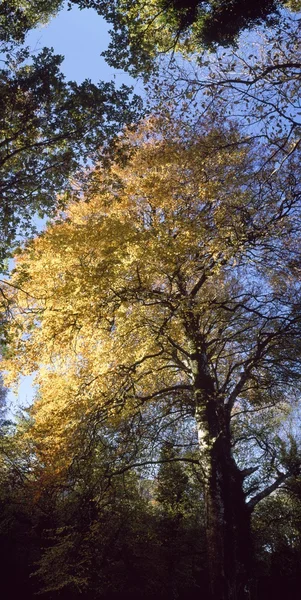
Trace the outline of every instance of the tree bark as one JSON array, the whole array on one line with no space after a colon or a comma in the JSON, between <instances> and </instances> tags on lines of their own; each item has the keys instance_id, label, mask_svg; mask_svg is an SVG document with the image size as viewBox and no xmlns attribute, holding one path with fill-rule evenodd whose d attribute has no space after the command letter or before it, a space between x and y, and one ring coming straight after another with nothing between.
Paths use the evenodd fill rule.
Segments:
<instances>
[{"instance_id":1,"label":"tree bark","mask_svg":"<svg viewBox=\"0 0 301 600\"><path fill-rule=\"evenodd\" d=\"M207 552L209 578L212 600L250 600L248 588L252 567L251 511L247 504L243 488L243 476L236 463L232 454L230 421L231 411L224 398L218 394L215 382L209 368L205 338L199 332L199 322L194 309L186 312L185 326L190 344L190 363L193 380L195 415L198 433L200 464L202 469L205 495Z\"/></svg>"},{"instance_id":2,"label":"tree bark","mask_svg":"<svg viewBox=\"0 0 301 600\"><path fill-rule=\"evenodd\" d=\"M229 418L227 414L227 407L215 397L211 395L204 404L204 393L202 393L203 401L196 411L200 450L200 460L204 476L208 567L212 600L241 600L249 598L248 587L248 581L251 573L252 555L251 532L250 526L251 512L246 503L243 488L243 477L235 462L231 451Z\"/></svg>"}]
</instances>

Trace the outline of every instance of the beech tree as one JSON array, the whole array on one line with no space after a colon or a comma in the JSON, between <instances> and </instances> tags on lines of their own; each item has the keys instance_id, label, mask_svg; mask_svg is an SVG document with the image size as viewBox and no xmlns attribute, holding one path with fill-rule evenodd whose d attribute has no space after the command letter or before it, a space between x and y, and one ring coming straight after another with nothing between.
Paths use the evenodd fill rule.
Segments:
<instances>
[{"instance_id":1,"label":"beech tree","mask_svg":"<svg viewBox=\"0 0 301 600\"><path fill-rule=\"evenodd\" d=\"M82 452L84 423L92 422L96 431L106 423L116 427L125 420L162 410L161 421L171 406L187 426L194 424L194 441L198 443L198 457L181 457L197 466L201 473L206 511L207 555L213 600L234 600L246 596L252 575L251 515L256 505L284 483L287 478L299 474L300 457L296 440L284 438L279 426L297 400L300 383L300 290L298 286L300 218L298 178L298 149L286 159L285 170L276 171L276 159L258 171L258 159L267 149L257 141L247 140L231 124L207 121L190 126L186 121L178 122L174 118L166 121L151 119L126 141L131 150L131 159L124 169L115 164L109 174L98 168L85 202L69 204L68 210L31 243L19 257L10 282L1 282L14 306L10 334L10 353L4 364L10 383L21 374L34 373L39 392L31 412L33 424L30 432L50 479L60 477Z\"/></svg>"}]
</instances>

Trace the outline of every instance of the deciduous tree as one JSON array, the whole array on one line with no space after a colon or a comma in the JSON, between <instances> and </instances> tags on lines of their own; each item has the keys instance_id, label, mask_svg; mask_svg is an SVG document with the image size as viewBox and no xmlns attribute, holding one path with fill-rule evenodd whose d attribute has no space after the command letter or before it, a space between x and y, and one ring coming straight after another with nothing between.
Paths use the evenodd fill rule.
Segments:
<instances>
[{"instance_id":1,"label":"deciduous tree","mask_svg":"<svg viewBox=\"0 0 301 600\"><path fill-rule=\"evenodd\" d=\"M53 476L63 473L82 450L81 430L86 420L92 420L96 429L106 422L111 426L162 407L172 407L187 426L193 423L198 441L198 467L202 473L206 508L208 560L213 600L234 600L244 597L252 569L250 521L253 508L300 469L300 458L294 439L284 453L279 422L295 402L300 383L300 309L298 280L300 221L297 151L287 158L285 170L278 171L272 160L258 172L258 157L267 150L264 145L244 138L232 124L215 122L215 128L209 127L210 119L191 128L187 122L149 120L129 141L133 157L124 169L115 165L109 174L97 169L87 202L71 203L67 212L42 234L21 255L11 282L2 282L10 292L15 305L11 333L11 355L5 365L14 380L19 374L36 372L39 395L32 410L33 434ZM257 468L264 447L267 467L262 471ZM256 415L272 427L262 428ZM238 453L250 444L254 451Z\"/></svg>"},{"instance_id":2,"label":"deciduous tree","mask_svg":"<svg viewBox=\"0 0 301 600\"><path fill-rule=\"evenodd\" d=\"M24 42L25 36L28 31L38 25L44 23L59 10L62 4L62 0L2 0L0 7L0 42L6 47L11 46L11 44Z\"/></svg>"},{"instance_id":3,"label":"deciduous tree","mask_svg":"<svg viewBox=\"0 0 301 600\"><path fill-rule=\"evenodd\" d=\"M131 97L131 90L126 85L116 90L113 83L100 83L96 85L87 79L81 84L66 82L60 68L63 57L54 55L50 50L44 49L36 56L31 56L27 49L7 55L0 73L0 171L1 175L0 192L1 201L0 206L0 260L1 266L17 236L27 234L31 231L33 215L51 214L58 205L62 192L73 189L76 177L84 176L87 163L91 164L101 152L100 148L108 147L110 141L126 123L134 122L139 103L138 97Z\"/></svg>"},{"instance_id":4,"label":"deciduous tree","mask_svg":"<svg viewBox=\"0 0 301 600\"><path fill-rule=\"evenodd\" d=\"M141 73L146 77L153 64L153 59L159 54L179 51L184 53L199 52L206 47L212 49L220 46L235 46L240 33L259 24L274 25L280 18L281 8L289 6L291 10L300 10L300 2L287 2L280 0L251 1L247 0L193 0L189 2L181 0L155 0L149 2L126 0L73 0L68 4L77 4L81 8L92 7L112 25L112 40L108 50L104 53L110 65L127 68L133 73Z\"/></svg>"}]
</instances>

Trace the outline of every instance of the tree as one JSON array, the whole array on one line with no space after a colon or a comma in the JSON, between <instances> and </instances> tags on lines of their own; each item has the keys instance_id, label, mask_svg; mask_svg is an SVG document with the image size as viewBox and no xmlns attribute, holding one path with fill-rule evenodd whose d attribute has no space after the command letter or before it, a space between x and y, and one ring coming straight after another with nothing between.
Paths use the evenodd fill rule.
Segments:
<instances>
[{"instance_id":1,"label":"tree","mask_svg":"<svg viewBox=\"0 0 301 600\"><path fill-rule=\"evenodd\" d=\"M27 423L19 424L6 420L1 425L0 452L0 551L3 568L1 583L1 594L6 595L12 594L17 597L21 594L26 600L31 598L36 589L30 575L31 570L40 553L39 538L39 525L42 518L46 527L45 516L41 507L34 502L32 488L35 460L29 444L24 439L23 433Z\"/></svg>"},{"instance_id":2,"label":"tree","mask_svg":"<svg viewBox=\"0 0 301 600\"><path fill-rule=\"evenodd\" d=\"M255 25L265 23L269 25L275 24L280 15L280 10L283 6L295 11L300 9L300 0L267 0L263 2L246 0L192 0L188 2L181 0L156 0L146 6L144 2L96 0L70 0L69 7L75 4L82 8L93 8L110 23L113 25L111 50L108 54L113 62L120 68L120 43L122 50L122 58L131 57L132 67L136 61L135 54L145 59L158 51L165 52L191 43L199 47L212 47L220 44L225 46L234 44L241 31L251 28ZM12 0L2 2L0 9L0 40L7 41L23 42L26 32L47 20L59 11L63 4L62 0L52 0L48 3L43 0Z\"/></svg>"},{"instance_id":3,"label":"tree","mask_svg":"<svg viewBox=\"0 0 301 600\"><path fill-rule=\"evenodd\" d=\"M189 2L181 0L158 0L148 3L141 1L76 0L72 0L69 5L76 4L81 8L95 8L112 26L112 40L108 50L104 54L111 66L127 68L133 73L143 74L147 78L148 71L152 69L154 57L161 53L180 51L185 53L200 51L204 48L214 49L220 44L224 46L235 45L241 31L251 28L255 25L264 23L270 26L279 20L281 7L289 5L292 10L300 8L300 2L288 3L282 0L251 1L247 0L193 0Z\"/></svg>"},{"instance_id":4,"label":"tree","mask_svg":"<svg viewBox=\"0 0 301 600\"><path fill-rule=\"evenodd\" d=\"M141 596L141 587L144 593L156 585L155 577L148 573L148 554L151 554L152 538L152 516L148 508L148 503L139 493L136 473L129 472L110 481L106 475L107 461L111 450L105 449L100 442L97 450L85 461L79 461L69 472L69 479L64 481L60 487L52 486L52 504L54 520L51 527L45 528L42 534L44 547L37 563L33 565L35 578L43 593L60 594L68 598L80 597L99 598L122 597L128 590L133 598ZM45 495L50 492L51 486L46 486L43 491Z\"/></svg>"},{"instance_id":5,"label":"tree","mask_svg":"<svg viewBox=\"0 0 301 600\"><path fill-rule=\"evenodd\" d=\"M206 563L205 559L204 510L204 505L198 478L197 466L185 462L185 453L179 456L172 441L168 441L163 443L160 455L158 473L155 482L155 497L158 504L158 515L159 537L164 551L167 565L166 574L164 578L167 590L166 597L175 598L188 596L193 598L196 591L199 595L198 586L201 582L202 592L205 598L208 585L208 581L204 572Z\"/></svg>"},{"instance_id":6,"label":"tree","mask_svg":"<svg viewBox=\"0 0 301 600\"><path fill-rule=\"evenodd\" d=\"M0 121L1 135L0 140L1 198L0 221L1 232L0 249L1 266L17 236L32 231L32 217L35 213L41 216L52 213L60 202L59 195L75 188L75 180L87 174L87 165L95 160L125 124L134 121L139 112L139 99L135 96L131 97L131 90L126 85L117 90L113 83L100 83L96 85L87 80L80 84L66 81L59 68L63 57L54 55L51 50L44 49L36 56L30 57L28 50L19 51L15 57L11 52L5 59L5 67L0 69Z\"/></svg>"},{"instance_id":7,"label":"tree","mask_svg":"<svg viewBox=\"0 0 301 600\"><path fill-rule=\"evenodd\" d=\"M300 575L299 571L301 544L300 533L300 512L301 508L300 497L300 477L288 480L283 488L260 504L254 514L254 538L259 575L259 597L265 597L271 594L279 598L285 592L289 592L291 598L297 597L300 583Z\"/></svg>"},{"instance_id":8,"label":"tree","mask_svg":"<svg viewBox=\"0 0 301 600\"><path fill-rule=\"evenodd\" d=\"M16 43L23 43L27 32L39 24L47 22L49 18L57 12L62 4L62 0L53 0L49 1L41 0L2 0L0 8L0 42L6 46Z\"/></svg>"},{"instance_id":9,"label":"tree","mask_svg":"<svg viewBox=\"0 0 301 600\"><path fill-rule=\"evenodd\" d=\"M241 41L235 52L219 48L214 55L207 52L203 52L193 56L190 61L181 61L177 59L164 66L162 72L151 80L150 91L155 88L156 94L153 105L158 106L158 97L160 97L162 110L172 97L178 105L184 104L192 115L196 113L201 117L209 111L214 117L221 115L240 129L241 133L247 140L251 138L265 140L265 155L262 159L259 168L267 162L270 157L278 157L277 169L281 169L287 158L300 145L300 73L301 61L299 41L300 35L300 22L297 16L292 15L282 20L278 27L258 33Z\"/></svg>"},{"instance_id":10,"label":"tree","mask_svg":"<svg viewBox=\"0 0 301 600\"><path fill-rule=\"evenodd\" d=\"M53 477L63 474L82 451L82 424L93 421L96 432L104 422L117 427L123 419L131 421L150 411L161 413L162 423L172 409L185 427L194 425L195 443L198 435L198 457L189 459L201 470L204 490L209 573L213 600L242 599L252 571L250 519L255 506L300 469L300 458L294 444L283 453L270 450L283 445L279 429L284 410L288 411L300 386L300 321L298 275L300 262L297 253L300 219L297 178L298 150L286 159L286 170L277 171L272 160L258 172L258 157L267 150L256 141L246 141L231 124L215 122L215 128L209 127L210 119L192 127L186 122L149 120L128 142L133 156L124 169L115 165L109 174L97 169L87 202L71 203L66 213L26 248L19 258L11 282L2 282L15 305L11 331L11 357L4 362L13 380L21 373L36 372L39 395L32 410L33 426L31 431ZM261 472L253 462L263 453L267 467ZM249 462L250 453L242 451L248 446L253 448ZM260 427L264 418L269 427Z\"/></svg>"}]
</instances>

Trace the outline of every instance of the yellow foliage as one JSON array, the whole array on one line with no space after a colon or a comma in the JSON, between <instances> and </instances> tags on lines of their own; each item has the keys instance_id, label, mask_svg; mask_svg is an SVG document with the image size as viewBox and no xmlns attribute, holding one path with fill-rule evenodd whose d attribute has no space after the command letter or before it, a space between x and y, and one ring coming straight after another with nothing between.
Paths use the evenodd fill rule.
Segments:
<instances>
[{"instance_id":1,"label":"yellow foliage","mask_svg":"<svg viewBox=\"0 0 301 600\"><path fill-rule=\"evenodd\" d=\"M110 174L97 169L89 196L83 201L70 203L64 219L58 219L30 244L16 260L16 268L7 287L14 305L14 316L11 326L11 358L6 358L7 383L14 381L22 374L34 373L39 392L33 411L36 434L54 454L62 451L62 440L74 440L76 429L84 419L95 413L114 422L125 411L130 412L163 389L192 383L192 372L185 357L191 350L192 339L188 331L188 316L198 318L204 331L215 325L210 322L210 305L218 287L221 294L225 283L223 268L240 255L245 239L241 208L247 205L250 215L253 209L247 190L250 154L248 146L240 143L236 132L213 131L209 134L198 132L185 140L180 126L175 125L171 137L165 136L156 120L150 120L128 138L134 154L125 168L114 165ZM195 288L203 277L199 291Z\"/></svg>"}]
</instances>

